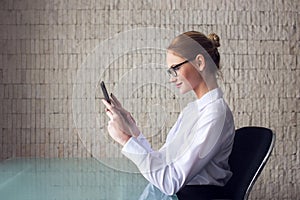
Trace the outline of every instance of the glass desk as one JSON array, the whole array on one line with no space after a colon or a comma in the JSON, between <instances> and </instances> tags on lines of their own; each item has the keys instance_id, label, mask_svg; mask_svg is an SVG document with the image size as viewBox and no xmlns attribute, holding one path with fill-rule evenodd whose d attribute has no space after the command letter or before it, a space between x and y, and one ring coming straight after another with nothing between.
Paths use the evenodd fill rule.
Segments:
<instances>
[{"instance_id":1,"label":"glass desk","mask_svg":"<svg viewBox=\"0 0 300 200\"><path fill-rule=\"evenodd\" d=\"M1 199L10 200L86 200L153 200L157 199L162 200L176 200L177 196L166 196L153 186L148 183L140 173L134 173L122 172L108 167L97 160L93 158L70 158L66 159L26 158L14 158L0 162L0 195Z\"/></svg>"}]
</instances>

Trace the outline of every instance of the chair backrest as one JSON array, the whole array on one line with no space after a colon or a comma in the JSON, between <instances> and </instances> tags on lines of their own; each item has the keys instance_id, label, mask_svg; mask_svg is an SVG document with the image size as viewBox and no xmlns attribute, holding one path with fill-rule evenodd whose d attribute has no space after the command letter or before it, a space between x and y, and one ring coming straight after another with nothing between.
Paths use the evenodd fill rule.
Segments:
<instances>
[{"instance_id":1,"label":"chair backrest","mask_svg":"<svg viewBox=\"0 0 300 200\"><path fill-rule=\"evenodd\" d=\"M261 127L244 127L236 130L232 152L229 158L229 162L233 175L232 177L226 185L222 190L226 193L225 196L231 199L247 199L250 192L255 182L267 161L269 157L274 146L275 136L273 132L269 129Z\"/></svg>"}]
</instances>

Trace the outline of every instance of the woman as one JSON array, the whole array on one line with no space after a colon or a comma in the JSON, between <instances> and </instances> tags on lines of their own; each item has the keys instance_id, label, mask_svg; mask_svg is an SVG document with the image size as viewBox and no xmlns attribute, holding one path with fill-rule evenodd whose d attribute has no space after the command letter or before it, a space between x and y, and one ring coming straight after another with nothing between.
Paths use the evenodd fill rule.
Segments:
<instances>
[{"instance_id":1,"label":"woman","mask_svg":"<svg viewBox=\"0 0 300 200\"><path fill-rule=\"evenodd\" d=\"M228 106L222 96L222 92L217 83L216 76L219 70L220 56L218 51L219 43L219 37L215 34L211 34L207 37L202 33L194 31L190 31L177 36L170 45L167 50L167 57L168 73L171 75L170 82L176 86L182 95L192 90L198 98L193 102L189 103L180 114L177 121L168 134L166 141L162 148L158 151L152 150L150 145L146 139L139 130L135 122L130 113L123 109L116 97L112 95L112 105L103 100L106 107L107 114L110 119L108 126L109 133L112 138L123 146L122 153L135 163L145 178L165 194L170 195L176 194L181 195L182 191L192 185L211 186L224 186L231 176L230 168L228 164L228 159L232 148L235 128L232 114Z\"/></svg>"}]
</instances>

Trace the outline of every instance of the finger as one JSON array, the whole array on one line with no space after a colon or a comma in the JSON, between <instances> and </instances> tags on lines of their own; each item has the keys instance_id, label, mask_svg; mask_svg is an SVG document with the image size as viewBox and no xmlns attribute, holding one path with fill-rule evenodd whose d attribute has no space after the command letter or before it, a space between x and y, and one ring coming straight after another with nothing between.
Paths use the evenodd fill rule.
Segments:
<instances>
[{"instance_id":1,"label":"finger","mask_svg":"<svg viewBox=\"0 0 300 200\"><path fill-rule=\"evenodd\" d=\"M113 105L112 105L109 103L104 99L102 99L102 102L106 107L108 109L111 111L113 109Z\"/></svg>"},{"instance_id":2,"label":"finger","mask_svg":"<svg viewBox=\"0 0 300 200\"><path fill-rule=\"evenodd\" d=\"M111 118L113 115L116 115L118 111L115 106L110 104L104 99L102 99L103 104L106 106L106 113L110 112L109 113L111 114L107 115Z\"/></svg>"},{"instance_id":3,"label":"finger","mask_svg":"<svg viewBox=\"0 0 300 200\"><path fill-rule=\"evenodd\" d=\"M111 92L111 97L114 102L115 105L119 107L123 107L122 106L121 104L115 96L115 94L114 96Z\"/></svg>"},{"instance_id":4,"label":"finger","mask_svg":"<svg viewBox=\"0 0 300 200\"><path fill-rule=\"evenodd\" d=\"M111 111L107 109L106 110L106 115L111 119L113 119L113 115Z\"/></svg>"}]
</instances>

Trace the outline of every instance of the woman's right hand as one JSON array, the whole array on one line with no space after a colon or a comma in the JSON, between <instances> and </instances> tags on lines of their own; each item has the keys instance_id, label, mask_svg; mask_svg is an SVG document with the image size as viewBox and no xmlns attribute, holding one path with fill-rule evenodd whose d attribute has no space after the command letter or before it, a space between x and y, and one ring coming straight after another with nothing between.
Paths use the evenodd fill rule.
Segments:
<instances>
[{"instance_id":1,"label":"woman's right hand","mask_svg":"<svg viewBox=\"0 0 300 200\"><path fill-rule=\"evenodd\" d=\"M118 121L120 122L117 122L119 127L122 128L125 133L131 136L138 137L140 133L140 131L136 124L135 120L134 119L130 113L122 107L121 103L118 100L112 93L111 95L111 105L113 105L109 108L107 107L109 113L107 113L111 120L112 121L117 118L112 117L114 116L112 115L118 115Z\"/></svg>"}]
</instances>

